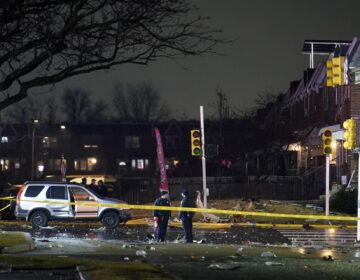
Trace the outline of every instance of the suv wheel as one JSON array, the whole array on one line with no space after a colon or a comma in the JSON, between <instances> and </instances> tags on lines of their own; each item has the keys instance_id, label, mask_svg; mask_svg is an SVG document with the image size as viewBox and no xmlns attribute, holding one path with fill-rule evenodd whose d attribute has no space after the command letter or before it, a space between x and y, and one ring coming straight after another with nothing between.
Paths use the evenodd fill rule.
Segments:
<instances>
[{"instance_id":1,"label":"suv wheel","mask_svg":"<svg viewBox=\"0 0 360 280\"><path fill-rule=\"evenodd\" d=\"M35 227L46 227L48 223L48 218L44 211L36 211L31 215L30 220L34 228Z\"/></svg>"},{"instance_id":2,"label":"suv wheel","mask_svg":"<svg viewBox=\"0 0 360 280\"><path fill-rule=\"evenodd\" d=\"M118 213L114 212L107 212L103 215L102 220L102 224L104 225L106 229L113 229L117 227L120 221L120 218Z\"/></svg>"}]
</instances>

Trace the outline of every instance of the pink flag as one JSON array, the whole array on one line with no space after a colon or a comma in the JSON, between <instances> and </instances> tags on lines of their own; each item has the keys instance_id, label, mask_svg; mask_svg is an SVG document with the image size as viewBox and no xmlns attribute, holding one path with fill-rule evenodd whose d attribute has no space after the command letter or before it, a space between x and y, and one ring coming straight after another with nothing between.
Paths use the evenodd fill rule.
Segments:
<instances>
[{"instance_id":1,"label":"pink flag","mask_svg":"<svg viewBox=\"0 0 360 280\"><path fill-rule=\"evenodd\" d=\"M155 133L157 148L157 159L160 172L160 183L159 187L160 191L168 191L168 184L166 171L164 154L163 149L162 143L161 136L158 129L156 127L155 129Z\"/></svg>"}]
</instances>

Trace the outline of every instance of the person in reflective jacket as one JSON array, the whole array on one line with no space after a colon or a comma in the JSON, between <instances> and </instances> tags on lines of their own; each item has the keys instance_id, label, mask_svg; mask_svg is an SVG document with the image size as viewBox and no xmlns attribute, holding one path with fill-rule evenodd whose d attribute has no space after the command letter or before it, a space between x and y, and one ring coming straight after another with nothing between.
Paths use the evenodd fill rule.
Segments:
<instances>
[{"instance_id":1,"label":"person in reflective jacket","mask_svg":"<svg viewBox=\"0 0 360 280\"><path fill-rule=\"evenodd\" d=\"M179 219L181 220L185 236L186 242L189 243L193 243L192 224L192 219L194 215L194 212L184 211L180 211L179 214ZM182 196L180 207L191 207L191 208L195 207L194 203L189 199L189 194L188 190L183 190L181 194Z\"/></svg>"},{"instance_id":2,"label":"person in reflective jacket","mask_svg":"<svg viewBox=\"0 0 360 280\"><path fill-rule=\"evenodd\" d=\"M164 242L167 230L169 217L171 216L171 211L169 210L156 210L156 208L153 212L154 221L155 225L155 240L159 242ZM170 206L170 202L168 198L168 192L166 191L161 191L160 193L160 197L155 200L154 205L157 206L165 206L169 207Z\"/></svg>"}]
</instances>

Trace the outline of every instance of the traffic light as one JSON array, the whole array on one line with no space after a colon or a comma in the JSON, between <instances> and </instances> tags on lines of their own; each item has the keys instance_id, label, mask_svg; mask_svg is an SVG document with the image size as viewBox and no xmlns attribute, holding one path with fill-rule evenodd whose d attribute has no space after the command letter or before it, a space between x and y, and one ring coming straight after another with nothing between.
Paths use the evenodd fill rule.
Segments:
<instances>
[{"instance_id":1,"label":"traffic light","mask_svg":"<svg viewBox=\"0 0 360 280\"><path fill-rule=\"evenodd\" d=\"M350 150L355 149L357 145L357 123L355 119L348 119L343 122L343 126L345 130L344 135L345 141L343 145L344 148Z\"/></svg>"},{"instance_id":2,"label":"traffic light","mask_svg":"<svg viewBox=\"0 0 360 280\"><path fill-rule=\"evenodd\" d=\"M335 86L333 84L333 71L332 67L333 69L332 59L330 59L326 61L326 85L327 87L331 87Z\"/></svg>"},{"instance_id":3,"label":"traffic light","mask_svg":"<svg viewBox=\"0 0 360 280\"><path fill-rule=\"evenodd\" d=\"M191 130L191 155L194 156L199 156L202 154L201 143L201 135L200 130L194 129L196 130Z\"/></svg>"},{"instance_id":4,"label":"traffic light","mask_svg":"<svg viewBox=\"0 0 360 280\"><path fill-rule=\"evenodd\" d=\"M328 87L332 87L341 86L347 84L347 61L345 57L344 56L340 56L338 57L333 57L326 61L326 86Z\"/></svg>"},{"instance_id":5,"label":"traffic light","mask_svg":"<svg viewBox=\"0 0 360 280\"><path fill-rule=\"evenodd\" d=\"M345 85L345 71L344 67L345 59L344 57L335 57L333 58L332 59L332 68L333 82L333 86L340 86Z\"/></svg>"},{"instance_id":6,"label":"traffic light","mask_svg":"<svg viewBox=\"0 0 360 280\"><path fill-rule=\"evenodd\" d=\"M325 129L323 135L323 153L326 155L330 155L332 152L332 130L330 129Z\"/></svg>"}]
</instances>

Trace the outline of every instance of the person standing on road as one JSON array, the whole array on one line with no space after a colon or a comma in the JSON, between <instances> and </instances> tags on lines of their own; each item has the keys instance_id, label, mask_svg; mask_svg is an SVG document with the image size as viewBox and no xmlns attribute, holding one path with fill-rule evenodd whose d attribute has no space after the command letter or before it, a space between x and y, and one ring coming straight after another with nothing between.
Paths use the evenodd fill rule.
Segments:
<instances>
[{"instance_id":1,"label":"person standing on road","mask_svg":"<svg viewBox=\"0 0 360 280\"><path fill-rule=\"evenodd\" d=\"M83 176L81 183L82 185L86 186L87 184L87 179L84 177Z\"/></svg>"},{"instance_id":2,"label":"person standing on road","mask_svg":"<svg viewBox=\"0 0 360 280\"><path fill-rule=\"evenodd\" d=\"M95 190L96 192L97 187L96 183L96 179L92 179L91 182L91 183L92 184L88 185L88 189L93 190Z\"/></svg>"},{"instance_id":3,"label":"person standing on road","mask_svg":"<svg viewBox=\"0 0 360 280\"><path fill-rule=\"evenodd\" d=\"M155 225L155 240L158 242L164 242L167 230L169 217L171 216L171 211L169 210L159 210L155 209L153 212L154 221ZM156 199L154 205L157 206L163 206L168 207L170 206L170 202L168 196L168 192L166 191L161 191L160 193L160 197Z\"/></svg>"},{"instance_id":4,"label":"person standing on road","mask_svg":"<svg viewBox=\"0 0 360 280\"><path fill-rule=\"evenodd\" d=\"M99 180L98 183L97 188L97 192L102 196L106 196L107 194L107 189L102 180Z\"/></svg>"},{"instance_id":5,"label":"person standing on road","mask_svg":"<svg viewBox=\"0 0 360 280\"><path fill-rule=\"evenodd\" d=\"M184 211L180 211L179 214L179 220L181 220L185 236L186 242L187 243L193 243L192 224L192 219L194 215L194 212ZM182 199L180 205L180 207L188 207L192 208L196 206L194 204L189 198L189 194L188 190L183 190L181 194L182 195Z\"/></svg>"}]
</instances>

